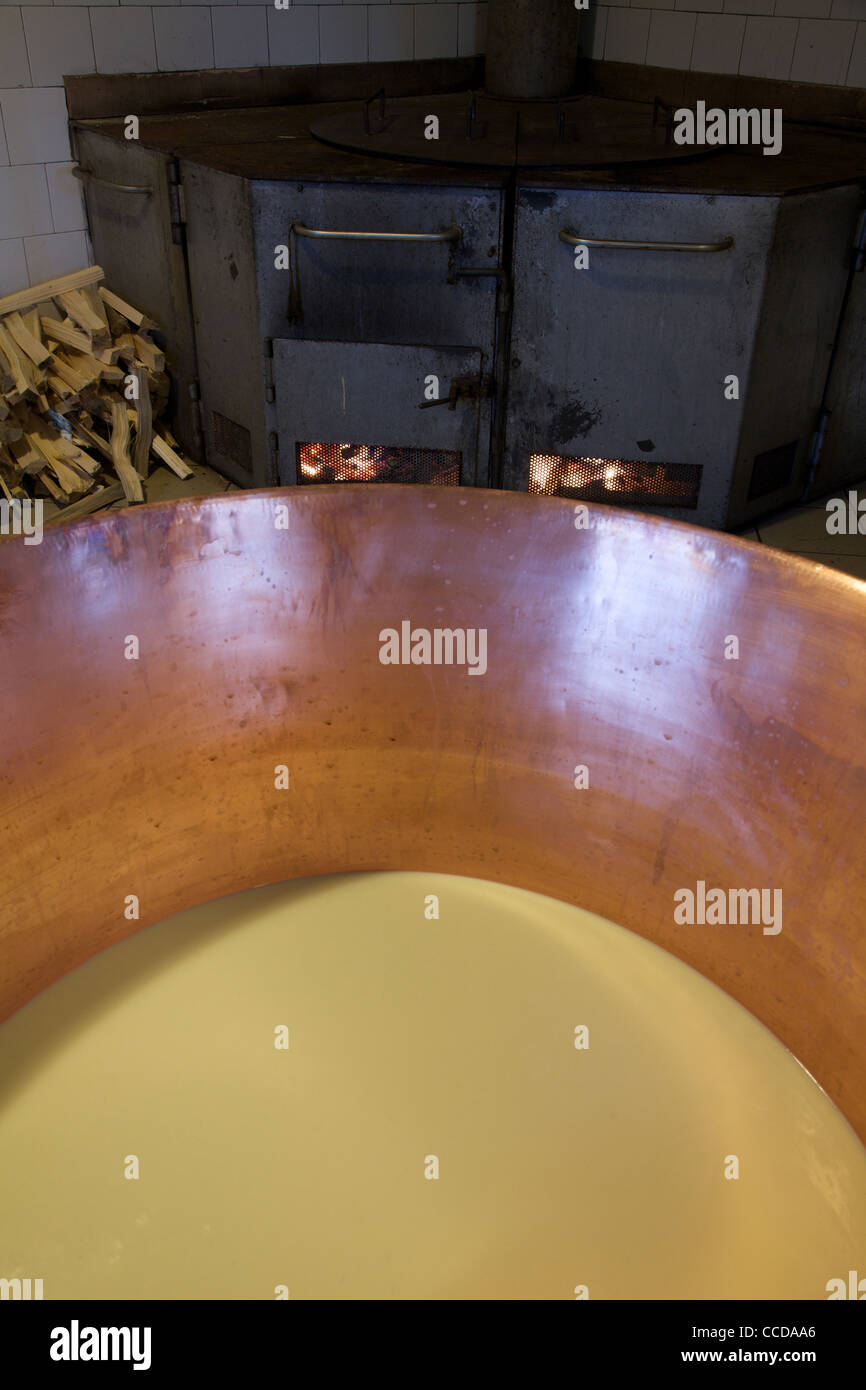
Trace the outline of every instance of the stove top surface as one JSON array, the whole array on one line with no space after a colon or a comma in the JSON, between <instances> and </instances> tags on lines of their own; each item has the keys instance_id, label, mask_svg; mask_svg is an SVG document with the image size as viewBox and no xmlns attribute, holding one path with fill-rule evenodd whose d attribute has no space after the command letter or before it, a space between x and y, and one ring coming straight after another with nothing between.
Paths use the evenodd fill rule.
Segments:
<instances>
[{"instance_id":1,"label":"stove top surface","mask_svg":"<svg viewBox=\"0 0 866 1390\"><path fill-rule=\"evenodd\" d=\"M666 142L664 121L652 104L591 97L560 103L526 104L516 137L512 104L479 99L472 115L470 92L400 100L390 108L403 119L382 132L381 104L354 101L211 110L141 117L140 146L252 180L313 180L329 182L427 183L445 181L454 185L501 186L518 170L519 183L554 187L616 187L690 193L784 196L866 180L866 136L861 129L824 128L786 121L782 151L777 156L765 156L760 147L682 147ZM437 114L448 138L448 160L428 154L421 160L415 147L425 143L423 116ZM79 120L74 125L124 141L123 118ZM407 128L413 112L416 123L407 155L399 149L398 127ZM489 113L495 105L506 113L506 122L491 136ZM348 134L352 151L328 142ZM484 159L468 163L471 146L484 151ZM566 160L587 160L581 167L559 167L564 153ZM375 150L383 135L388 148L380 158ZM371 125L370 137L363 130L365 104ZM456 146L465 158L450 160Z\"/></svg>"}]
</instances>

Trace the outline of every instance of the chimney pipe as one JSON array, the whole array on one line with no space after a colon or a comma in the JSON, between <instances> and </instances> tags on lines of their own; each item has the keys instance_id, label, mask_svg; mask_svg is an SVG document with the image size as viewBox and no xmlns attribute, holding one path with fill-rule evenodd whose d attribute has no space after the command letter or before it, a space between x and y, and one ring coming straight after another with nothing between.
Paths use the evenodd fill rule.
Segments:
<instances>
[{"instance_id":1,"label":"chimney pipe","mask_svg":"<svg viewBox=\"0 0 866 1390\"><path fill-rule=\"evenodd\" d=\"M541 100L571 95L576 85L579 15L572 0L488 0L488 29L485 86L489 94L517 100Z\"/></svg>"}]
</instances>

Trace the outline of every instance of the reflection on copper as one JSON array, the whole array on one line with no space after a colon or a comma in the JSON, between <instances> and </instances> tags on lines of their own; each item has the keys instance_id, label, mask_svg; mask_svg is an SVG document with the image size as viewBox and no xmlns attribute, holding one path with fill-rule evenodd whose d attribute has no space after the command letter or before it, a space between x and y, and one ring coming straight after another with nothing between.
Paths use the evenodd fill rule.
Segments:
<instances>
[{"instance_id":1,"label":"reflection on copper","mask_svg":"<svg viewBox=\"0 0 866 1390\"><path fill-rule=\"evenodd\" d=\"M694 507L697 503L701 472L701 466L593 457L577 457L538 453L530 455L528 492L550 496L574 496L589 500Z\"/></svg>"},{"instance_id":2,"label":"reflection on copper","mask_svg":"<svg viewBox=\"0 0 866 1390\"><path fill-rule=\"evenodd\" d=\"M437 450L411 447L390 447L362 444L313 442L297 444L298 484L349 482L409 483L454 486L460 485L461 452L457 451Z\"/></svg>"}]
</instances>

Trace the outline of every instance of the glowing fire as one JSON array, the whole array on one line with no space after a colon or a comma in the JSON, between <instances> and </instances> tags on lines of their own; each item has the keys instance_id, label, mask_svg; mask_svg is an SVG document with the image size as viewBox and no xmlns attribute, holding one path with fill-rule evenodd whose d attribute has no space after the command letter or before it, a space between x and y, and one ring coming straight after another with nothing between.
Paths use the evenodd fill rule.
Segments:
<instances>
[{"instance_id":1,"label":"glowing fire","mask_svg":"<svg viewBox=\"0 0 866 1390\"><path fill-rule=\"evenodd\" d=\"M529 491L549 494L557 491L584 488L592 484L602 483L606 491L634 490L639 484L639 480L626 461L590 457L574 458L534 453L530 458Z\"/></svg>"},{"instance_id":2,"label":"glowing fire","mask_svg":"<svg viewBox=\"0 0 866 1390\"><path fill-rule=\"evenodd\" d=\"M384 460L382 455L386 452L379 448L371 448L367 445L310 443L299 446L299 469L305 476L335 482L359 482L371 480Z\"/></svg>"},{"instance_id":3,"label":"glowing fire","mask_svg":"<svg viewBox=\"0 0 866 1390\"><path fill-rule=\"evenodd\" d=\"M592 457L571 457L548 454L531 454L529 466L529 492L551 496L581 493L597 499L605 493L624 493L644 502L690 499L695 495L695 485L690 473L670 464Z\"/></svg>"},{"instance_id":4,"label":"glowing fire","mask_svg":"<svg viewBox=\"0 0 866 1390\"><path fill-rule=\"evenodd\" d=\"M338 482L359 483L376 482L425 483L459 486L461 454L452 451L378 446L364 444L314 442L297 444L298 482L334 483Z\"/></svg>"}]
</instances>

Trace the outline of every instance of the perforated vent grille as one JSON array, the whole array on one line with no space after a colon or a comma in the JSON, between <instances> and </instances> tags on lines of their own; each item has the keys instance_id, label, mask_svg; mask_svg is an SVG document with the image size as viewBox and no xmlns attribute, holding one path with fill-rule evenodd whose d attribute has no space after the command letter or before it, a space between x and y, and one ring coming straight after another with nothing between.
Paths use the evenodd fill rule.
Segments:
<instances>
[{"instance_id":1,"label":"perforated vent grille","mask_svg":"<svg viewBox=\"0 0 866 1390\"><path fill-rule=\"evenodd\" d=\"M447 486L459 486L462 456L460 451L435 450L412 447L399 447L315 442L297 444L297 479L299 484L350 482L429 484Z\"/></svg>"},{"instance_id":2,"label":"perforated vent grille","mask_svg":"<svg viewBox=\"0 0 866 1390\"><path fill-rule=\"evenodd\" d=\"M216 411L212 411L214 449L241 468L248 472L252 472L252 449L250 431Z\"/></svg>"},{"instance_id":3,"label":"perforated vent grille","mask_svg":"<svg viewBox=\"0 0 866 1390\"><path fill-rule=\"evenodd\" d=\"M676 464L614 458L574 457L539 453L529 456L529 493L559 496L628 506L646 504L671 507L693 508L697 506L702 470L700 465Z\"/></svg>"}]
</instances>

